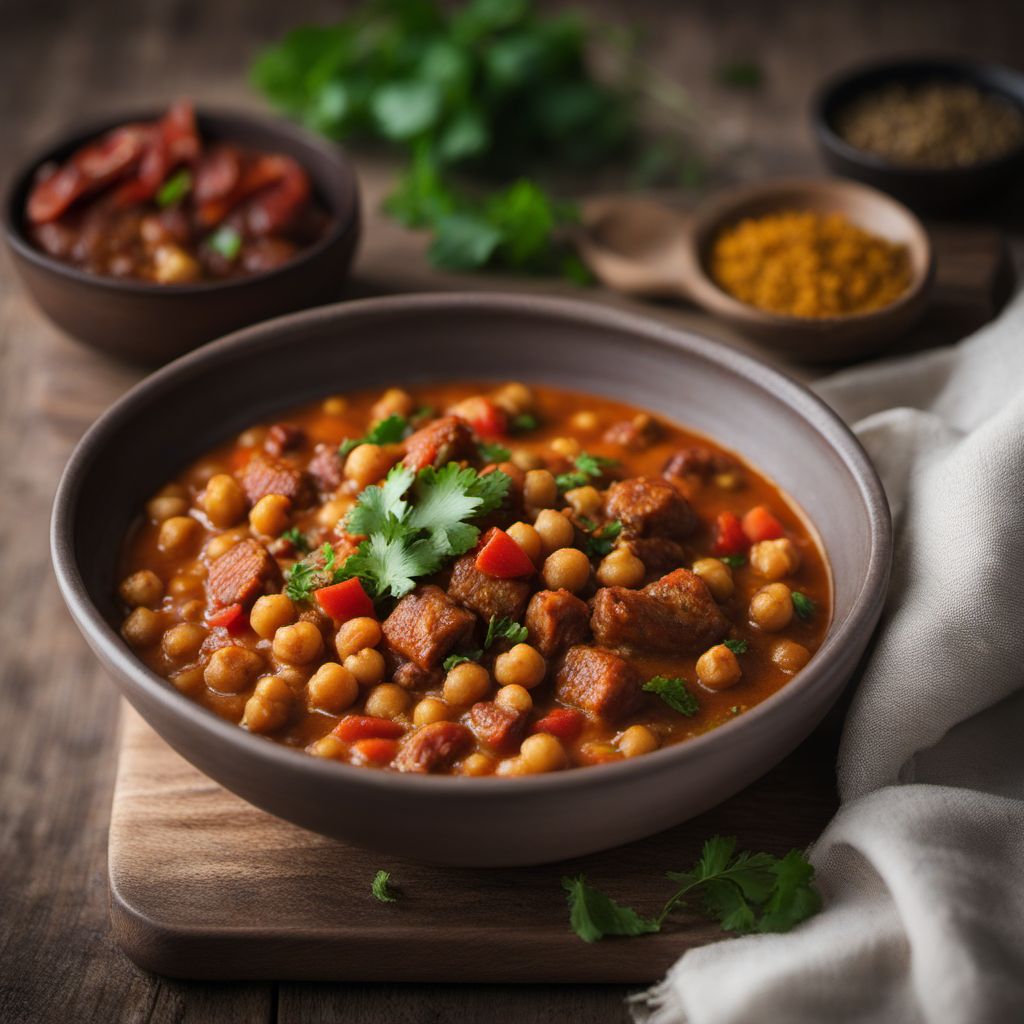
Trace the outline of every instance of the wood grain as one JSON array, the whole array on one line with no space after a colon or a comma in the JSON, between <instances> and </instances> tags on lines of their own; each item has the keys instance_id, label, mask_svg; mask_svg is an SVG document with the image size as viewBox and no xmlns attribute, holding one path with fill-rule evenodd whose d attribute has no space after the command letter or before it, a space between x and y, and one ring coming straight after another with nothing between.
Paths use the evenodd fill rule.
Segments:
<instances>
[{"instance_id":1,"label":"wood grain","mask_svg":"<svg viewBox=\"0 0 1024 1024\"><path fill-rule=\"evenodd\" d=\"M21 294L5 252L0 254L0 565L7 595L0 621L0 1021L11 1024L41 1021L280 1022L345 1021L382 1024L463 1020L612 1022L626 1020L623 986L562 987L271 983L221 984L174 982L140 971L112 943L107 919L106 840L116 755L117 696L63 610L48 568L47 521L56 479L75 441L96 415L137 379L137 374L76 346L44 321ZM905 0L853 0L831 3L743 0L730 4L636 1L627 8L630 21L644 34L644 62L689 90L716 167L708 184L780 174L820 173L803 115L810 91L824 75L871 55L913 50L944 50L1019 65L1024 6L999 0ZM338 18L350 4L327 0L292 0L288 4L179 0L140 4L107 0L6 3L0 45L0 179L20 158L78 119L189 94L209 103L261 108L244 83L244 70L254 51L297 23ZM376 205L388 187L386 169L365 161L367 230L353 292L449 287L555 287L542 282L452 278L423 269L422 240L380 217ZM752 56L766 69L766 86L758 92L725 91L714 84L713 71L723 61ZM735 342L719 326L682 307L632 306ZM910 345L949 342L966 328L937 311ZM623 6L605 0L587 5L595 16L622 22ZM1019 250L1022 203L1005 211Z\"/></svg>"}]
</instances>

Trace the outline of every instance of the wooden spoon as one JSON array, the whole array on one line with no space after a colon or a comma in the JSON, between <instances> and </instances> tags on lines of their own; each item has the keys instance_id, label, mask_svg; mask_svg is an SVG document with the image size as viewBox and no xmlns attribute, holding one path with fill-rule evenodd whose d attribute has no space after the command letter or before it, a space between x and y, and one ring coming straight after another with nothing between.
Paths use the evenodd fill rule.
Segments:
<instances>
[{"instance_id":1,"label":"wooden spoon","mask_svg":"<svg viewBox=\"0 0 1024 1024\"><path fill-rule=\"evenodd\" d=\"M838 362L880 351L888 341L903 334L920 318L927 306L935 273L932 244L922 224L905 206L872 188L846 180L783 180L729 189L688 215L652 201L631 197L604 197L585 202L576 242L582 259L603 284L624 294L647 298L679 298L699 306L733 324L743 332L795 358L812 362ZM906 293L887 307L869 312L820 318L808 318L771 313L739 301L717 286L707 271L705 261L711 243L721 230L740 220L782 210L841 212L852 222L873 233L905 246L909 254L911 281Z\"/></svg>"}]
</instances>

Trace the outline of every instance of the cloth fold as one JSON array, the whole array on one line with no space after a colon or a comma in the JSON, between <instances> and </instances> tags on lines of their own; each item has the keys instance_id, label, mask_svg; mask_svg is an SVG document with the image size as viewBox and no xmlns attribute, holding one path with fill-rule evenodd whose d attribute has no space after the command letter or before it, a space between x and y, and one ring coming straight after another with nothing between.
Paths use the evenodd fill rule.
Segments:
<instances>
[{"instance_id":1,"label":"cloth fold","mask_svg":"<svg viewBox=\"0 0 1024 1024\"><path fill-rule=\"evenodd\" d=\"M842 806L810 853L825 900L824 911L791 933L730 940L687 952L658 985L631 1000L632 1015L643 1024L820 1024L886 1024L980 1024L1024 1019L1024 499L1024 293L1020 293L997 320L955 347L848 370L821 382L817 392L850 423L878 468L894 514L894 562L888 602L847 716L836 769Z\"/></svg>"}]
</instances>

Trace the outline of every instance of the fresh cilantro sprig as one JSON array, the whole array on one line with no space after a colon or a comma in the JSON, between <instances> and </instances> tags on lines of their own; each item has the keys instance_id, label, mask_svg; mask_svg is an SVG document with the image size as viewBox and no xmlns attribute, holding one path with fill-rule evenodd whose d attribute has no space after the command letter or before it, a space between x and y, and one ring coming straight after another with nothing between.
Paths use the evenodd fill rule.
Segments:
<instances>
[{"instance_id":1,"label":"fresh cilantro sprig","mask_svg":"<svg viewBox=\"0 0 1024 1024\"><path fill-rule=\"evenodd\" d=\"M526 627L507 617L492 617L489 622L484 643L484 650L488 649L495 643L501 640L508 640L514 644L523 643L528 639L528 631Z\"/></svg>"},{"instance_id":2,"label":"fresh cilantro sprig","mask_svg":"<svg viewBox=\"0 0 1024 1024\"><path fill-rule=\"evenodd\" d=\"M155 200L157 205L163 209L182 201L192 188L193 180L191 172L186 168L181 168L162 183L155 194Z\"/></svg>"},{"instance_id":3,"label":"fresh cilantro sprig","mask_svg":"<svg viewBox=\"0 0 1024 1024\"><path fill-rule=\"evenodd\" d=\"M561 879L568 899L570 927L583 941L594 942L610 935L637 936L661 931L670 915L679 909L700 910L719 923L723 930L741 932L785 932L819 911L822 899L813 885L814 869L800 851L792 850L780 859L766 853L735 852L736 838L716 836L707 841L696 864L688 872L668 872L666 877L679 885L656 916L647 918L587 884L583 875Z\"/></svg>"},{"instance_id":4,"label":"fresh cilantro sprig","mask_svg":"<svg viewBox=\"0 0 1024 1024\"><path fill-rule=\"evenodd\" d=\"M479 443L478 448L480 458L485 464L490 463L501 463L509 460L511 456L511 452L508 448L496 443L488 442L484 441Z\"/></svg>"},{"instance_id":5,"label":"fresh cilantro sprig","mask_svg":"<svg viewBox=\"0 0 1024 1024\"><path fill-rule=\"evenodd\" d=\"M364 437L352 439L346 438L339 447L338 452L342 458L346 457L353 449L364 443L370 443L379 445L397 443L403 440L406 435L410 425L409 420L402 416L393 414L374 424Z\"/></svg>"},{"instance_id":6,"label":"fresh cilantro sprig","mask_svg":"<svg viewBox=\"0 0 1024 1024\"><path fill-rule=\"evenodd\" d=\"M280 535L282 539L289 540L297 550L304 554L310 552L310 546L308 540L298 527L294 526L286 530Z\"/></svg>"},{"instance_id":7,"label":"fresh cilantro sprig","mask_svg":"<svg viewBox=\"0 0 1024 1024\"><path fill-rule=\"evenodd\" d=\"M728 648L734 655L741 655L747 653L749 646L748 642L741 638L729 638L723 641L724 646Z\"/></svg>"},{"instance_id":8,"label":"fresh cilantro sprig","mask_svg":"<svg viewBox=\"0 0 1024 1024\"><path fill-rule=\"evenodd\" d=\"M728 566L733 569L739 568L746 564L746 556L741 554L735 554L731 555L724 555L718 556L721 561Z\"/></svg>"},{"instance_id":9,"label":"fresh cilantro sprig","mask_svg":"<svg viewBox=\"0 0 1024 1024\"><path fill-rule=\"evenodd\" d=\"M336 563L336 554L331 543L324 543L320 549L305 559L294 564L286 573L285 594L292 600L298 602L310 600L314 591L340 581L342 577Z\"/></svg>"},{"instance_id":10,"label":"fresh cilantro sprig","mask_svg":"<svg viewBox=\"0 0 1024 1024\"><path fill-rule=\"evenodd\" d=\"M659 675L653 677L643 685L642 690L658 695L667 705L686 717L693 717L700 710L700 704L697 698L688 688L684 680L677 677L668 677Z\"/></svg>"},{"instance_id":11,"label":"fresh cilantro sprig","mask_svg":"<svg viewBox=\"0 0 1024 1024\"><path fill-rule=\"evenodd\" d=\"M806 595L798 591L791 592L791 598L794 610L798 617L803 620L808 620L815 614L816 608L816 602Z\"/></svg>"},{"instance_id":12,"label":"fresh cilantro sprig","mask_svg":"<svg viewBox=\"0 0 1024 1024\"><path fill-rule=\"evenodd\" d=\"M398 901L389 888L391 875L388 871L378 870L371 884L371 890L372 894L379 902L386 903L393 903Z\"/></svg>"},{"instance_id":13,"label":"fresh cilantro sprig","mask_svg":"<svg viewBox=\"0 0 1024 1024\"><path fill-rule=\"evenodd\" d=\"M449 656L443 661L443 667L446 672L450 671L460 664L478 661L483 653L481 649L462 653L456 653Z\"/></svg>"},{"instance_id":14,"label":"fresh cilantro sprig","mask_svg":"<svg viewBox=\"0 0 1024 1024\"><path fill-rule=\"evenodd\" d=\"M557 476L556 482L561 493L587 485L591 480L601 477L606 469L618 465L617 460L591 454L583 450L574 460L574 470Z\"/></svg>"},{"instance_id":15,"label":"fresh cilantro sprig","mask_svg":"<svg viewBox=\"0 0 1024 1024\"><path fill-rule=\"evenodd\" d=\"M598 529L588 520L580 520L585 527L591 531L589 536L583 537L582 548L589 557L595 558L602 557L610 553L616 540L622 531L623 525L620 520L611 520Z\"/></svg>"}]
</instances>

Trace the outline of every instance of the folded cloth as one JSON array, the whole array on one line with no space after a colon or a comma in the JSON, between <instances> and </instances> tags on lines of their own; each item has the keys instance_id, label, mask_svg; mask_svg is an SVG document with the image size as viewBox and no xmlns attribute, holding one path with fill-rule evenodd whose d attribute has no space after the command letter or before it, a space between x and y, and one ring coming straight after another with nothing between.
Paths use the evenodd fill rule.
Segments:
<instances>
[{"instance_id":1,"label":"folded cloth","mask_svg":"<svg viewBox=\"0 0 1024 1024\"><path fill-rule=\"evenodd\" d=\"M630 1001L634 1018L645 1024L813 1024L1024 1021L1024 293L1020 293L997 320L955 347L844 371L818 384L818 393L850 423L879 470L894 514L894 564L888 602L845 723L837 765L841 809L809 853L824 897L824 911L788 934L750 936L691 950L674 965L661 983Z\"/></svg>"}]
</instances>

